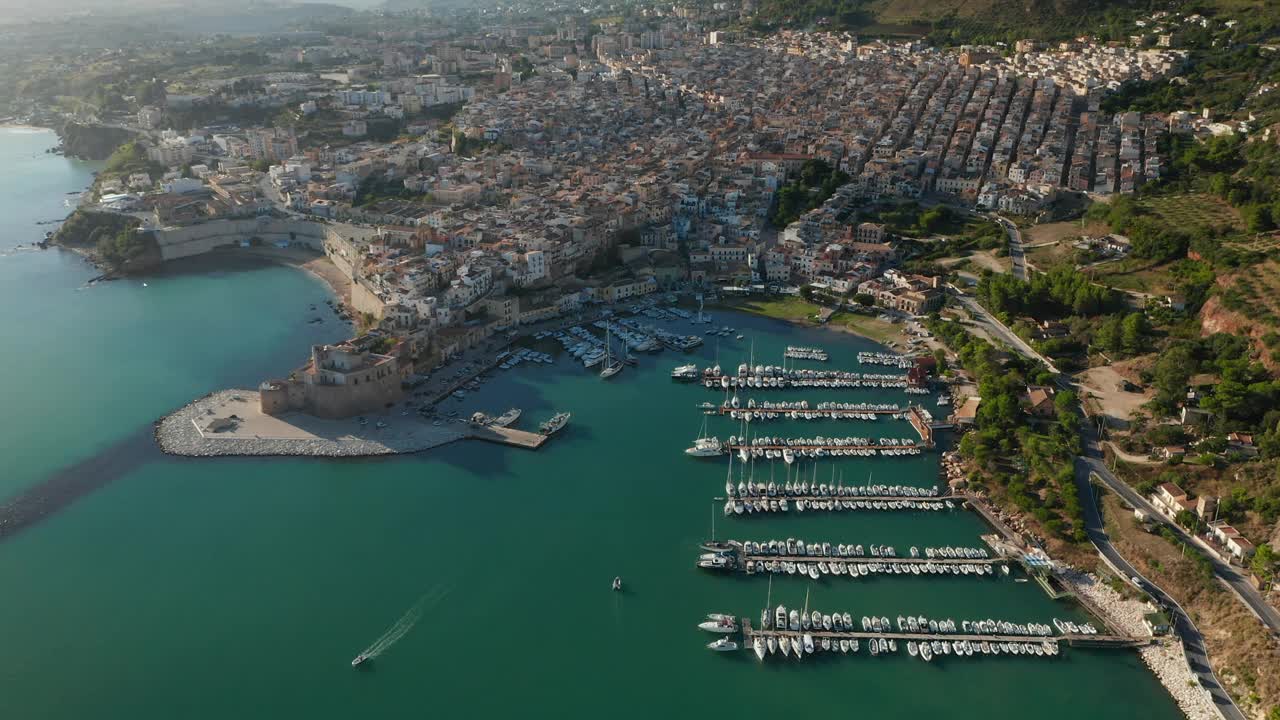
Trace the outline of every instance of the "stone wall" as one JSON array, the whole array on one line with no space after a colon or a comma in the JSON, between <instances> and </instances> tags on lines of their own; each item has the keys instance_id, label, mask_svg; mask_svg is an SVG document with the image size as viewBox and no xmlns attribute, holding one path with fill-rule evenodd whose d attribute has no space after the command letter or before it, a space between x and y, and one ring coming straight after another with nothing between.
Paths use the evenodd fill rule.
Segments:
<instances>
[{"instance_id":1,"label":"stone wall","mask_svg":"<svg viewBox=\"0 0 1280 720\"><path fill-rule=\"evenodd\" d=\"M373 378L355 385L305 385L307 403L304 411L319 417L330 418L341 418L379 410L388 404L398 402L404 394L401 384L401 376L397 371L380 378Z\"/></svg>"},{"instance_id":2,"label":"stone wall","mask_svg":"<svg viewBox=\"0 0 1280 720\"><path fill-rule=\"evenodd\" d=\"M324 246L324 251L337 268L350 280L355 281L355 262L358 255L355 245L344 238L332 229L328 229L325 235Z\"/></svg>"},{"instance_id":3,"label":"stone wall","mask_svg":"<svg viewBox=\"0 0 1280 720\"><path fill-rule=\"evenodd\" d=\"M381 320L385 313L385 303L374 293L367 288L359 280L351 285L351 300L352 306L357 312L370 314L376 319Z\"/></svg>"}]
</instances>

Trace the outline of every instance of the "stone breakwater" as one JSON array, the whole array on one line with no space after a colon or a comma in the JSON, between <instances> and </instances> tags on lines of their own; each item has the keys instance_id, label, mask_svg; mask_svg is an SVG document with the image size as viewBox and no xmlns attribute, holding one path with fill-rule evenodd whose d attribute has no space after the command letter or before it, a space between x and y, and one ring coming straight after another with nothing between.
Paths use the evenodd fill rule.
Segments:
<instances>
[{"instance_id":1,"label":"stone breakwater","mask_svg":"<svg viewBox=\"0 0 1280 720\"><path fill-rule=\"evenodd\" d=\"M1158 644L1141 648L1139 652L1142 658L1173 697L1180 708L1190 720L1218 720L1222 718L1208 694L1198 683L1190 671L1180 643L1170 638Z\"/></svg>"},{"instance_id":2,"label":"stone breakwater","mask_svg":"<svg viewBox=\"0 0 1280 720\"><path fill-rule=\"evenodd\" d=\"M1220 720L1221 716L1205 690L1201 688L1188 666L1180 643L1174 638L1166 638L1157 643L1138 649L1142 659L1151 669L1190 720ZM1137 637L1150 635L1142 616L1156 609L1148 603L1125 598L1113 588L1092 574L1072 571L1061 576L1076 593L1088 599L1107 616L1108 620L1120 630Z\"/></svg>"},{"instance_id":3,"label":"stone breakwater","mask_svg":"<svg viewBox=\"0 0 1280 720\"><path fill-rule=\"evenodd\" d=\"M155 440L166 454L191 457L256 456L369 457L420 452L465 438L467 433L444 426L434 426L412 415L403 416L398 412L369 416L364 426L355 419L334 420L294 414L278 418L262 415L258 409L257 391L225 390L205 396L162 418L155 424ZM231 425L219 430L208 429L215 420L233 418Z\"/></svg>"}]
</instances>

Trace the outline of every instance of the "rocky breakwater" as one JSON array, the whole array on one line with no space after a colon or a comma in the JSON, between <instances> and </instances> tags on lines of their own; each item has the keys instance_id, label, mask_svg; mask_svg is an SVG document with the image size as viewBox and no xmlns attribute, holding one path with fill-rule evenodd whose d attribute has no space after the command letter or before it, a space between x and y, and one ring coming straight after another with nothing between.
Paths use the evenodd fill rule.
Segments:
<instances>
[{"instance_id":1,"label":"rocky breakwater","mask_svg":"<svg viewBox=\"0 0 1280 720\"><path fill-rule=\"evenodd\" d=\"M1207 693L1199 684L1195 675L1190 671L1180 643L1172 636L1138 649L1142 659L1155 674L1190 720L1220 720L1221 716ZM1135 637L1146 637L1151 635L1144 621L1144 615L1157 609L1149 603L1126 598L1093 574L1070 571L1061 576L1075 593L1091 601L1117 629Z\"/></svg>"},{"instance_id":2,"label":"rocky breakwater","mask_svg":"<svg viewBox=\"0 0 1280 720\"><path fill-rule=\"evenodd\" d=\"M155 438L162 450L168 454L188 457L255 456L369 457L419 452L467 437L461 425L435 425L398 406L382 413L362 418L330 419L313 417L300 412L270 417L260 412L258 392L249 390L224 390L201 398L162 418L155 424Z\"/></svg>"}]
</instances>

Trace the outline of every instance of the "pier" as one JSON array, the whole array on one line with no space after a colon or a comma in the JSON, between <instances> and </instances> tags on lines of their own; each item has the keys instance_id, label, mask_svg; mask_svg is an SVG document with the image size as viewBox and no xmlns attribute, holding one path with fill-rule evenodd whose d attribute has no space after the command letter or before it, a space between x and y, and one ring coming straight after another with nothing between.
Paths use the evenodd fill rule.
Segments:
<instances>
[{"instance_id":1,"label":"pier","mask_svg":"<svg viewBox=\"0 0 1280 720\"><path fill-rule=\"evenodd\" d=\"M742 633L745 640L744 647L750 647L755 637L786 637L799 640L806 634L817 641L823 638L835 640L884 640L950 643L960 641L1017 644L1040 644L1047 642L1057 644L1064 642L1073 647L1093 647L1132 648L1149 644L1152 640L1118 635L1078 634L1042 636L1038 635L1005 635L997 634L870 631L836 631L818 630L800 631L769 629L755 629L749 619L742 618Z\"/></svg>"},{"instance_id":2,"label":"pier","mask_svg":"<svg viewBox=\"0 0 1280 720\"><path fill-rule=\"evenodd\" d=\"M946 497L862 496L796 495L780 495L772 497L765 495L728 497L714 497L714 501L722 501L737 515L758 513L797 512L880 510L910 510L931 511L952 510L957 506Z\"/></svg>"},{"instance_id":3,"label":"pier","mask_svg":"<svg viewBox=\"0 0 1280 720\"><path fill-rule=\"evenodd\" d=\"M887 447L934 448L934 422L931 414L921 406L909 404L906 408L888 409L805 408L759 407L734 407L724 404L712 406L708 403L699 406L705 413L736 418L748 413L753 417L765 419L792 418L810 420L814 419L837 420L863 420L862 415L886 416L906 418L921 439L919 444L891 446L874 445L854 446L837 445L833 446L791 446L794 451L809 449L878 449ZM782 450L784 446L748 446L748 450L754 447L766 450ZM733 449L740 447L734 444Z\"/></svg>"},{"instance_id":4,"label":"pier","mask_svg":"<svg viewBox=\"0 0 1280 720\"><path fill-rule=\"evenodd\" d=\"M781 567L787 564L797 564L804 568L819 567L817 577L831 576L838 578L842 576L852 579L867 577L908 575L930 577L950 576L959 577L996 577L995 566L1008 562L999 558L968 559L950 558L932 559L928 558L795 556L781 555L748 554L737 556L734 564L718 568L713 567L707 569L743 572L749 574L793 575L800 572L791 572ZM804 576L813 579L813 573L808 571ZM829 572L821 573L822 566L828 567Z\"/></svg>"},{"instance_id":5,"label":"pier","mask_svg":"<svg viewBox=\"0 0 1280 720\"><path fill-rule=\"evenodd\" d=\"M751 553L739 555L739 569L745 569L745 563L749 560L759 563L773 561L806 563L827 562L842 562L846 564L887 565L939 565L963 566L968 565L994 565L1008 562L1000 558L938 558L904 557L846 556L803 555L775 555Z\"/></svg>"},{"instance_id":6,"label":"pier","mask_svg":"<svg viewBox=\"0 0 1280 720\"><path fill-rule=\"evenodd\" d=\"M927 447L934 447L933 426L933 422L931 414L921 406L913 405L908 407L907 412L907 416L910 423L920 436L922 444Z\"/></svg>"},{"instance_id":7,"label":"pier","mask_svg":"<svg viewBox=\"0 0 1280 720\"><path fill-rule=\"evenodd\" d=\"M862 419L853 416L867 414L896 416L905 414L909 411L902 409L813 409L753 407L746 407L736 408L726 405L720 405L715 412L720 415L729 416L735 413L739 414L748 412L755 416L761 416L771 418L794 416L798 419Z\"/></svg>"},{"instance_id":8,"label":"pier","mask_svg":"<svg viewBox=\"0 0 1280 720\"><path fill-rule=\"evenodd\" d=\"M547 435L510 428L491 426L470 426L467 431L467 437L479 440L532 450L540 448L548 439Z\"/></svg>"},{"instance_id":9,"label":"pier","mask_svg":"<svg viewBox=\"0 0 1280 720\"><path fill-rule=\"evenodd\" d=\"M863 453L870 451L868 455L887 454L879 451L892 450L901 450L916 451L909 454L916 454L923 447L916 444L822 444L800 445L764 444L732 444L724 443L726 452L735 452L745 449L750 455L765 451L774 451L781 452L785 450L790 450L798 455L801 460L807 458L809 453L820 451L827 454L818 457L840 457L839 451L853 451Z\"/></svg>"}]
</instances>

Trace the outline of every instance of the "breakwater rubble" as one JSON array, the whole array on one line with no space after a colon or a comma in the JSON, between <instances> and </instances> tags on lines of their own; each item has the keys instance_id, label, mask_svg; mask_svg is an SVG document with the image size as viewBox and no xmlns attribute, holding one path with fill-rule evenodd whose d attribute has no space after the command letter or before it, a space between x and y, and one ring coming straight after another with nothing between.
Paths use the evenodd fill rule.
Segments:
<instances>
[{"instance_id":1,"label":"breakwater rubble","mask_svg":"<svg viewBox=\"0 0 1280 720\"><path fill-rule=\"evenodd\" d=\"M1220 720L1221 717L1207 693L1198 683L1188 666L1180 644L1176 638L1166 637L1153 644L1141 647L1138 652L1144 661L1170 693L1189 720ZM1091 573L1069 571L1060 576L1076 594L1086 598L1105 615L1107 620L1118 629L1136 637L1150 636L1143 615L1156 609L1148 603L1123 597L1120 593Z\"/></svg>"}]
</instances>

